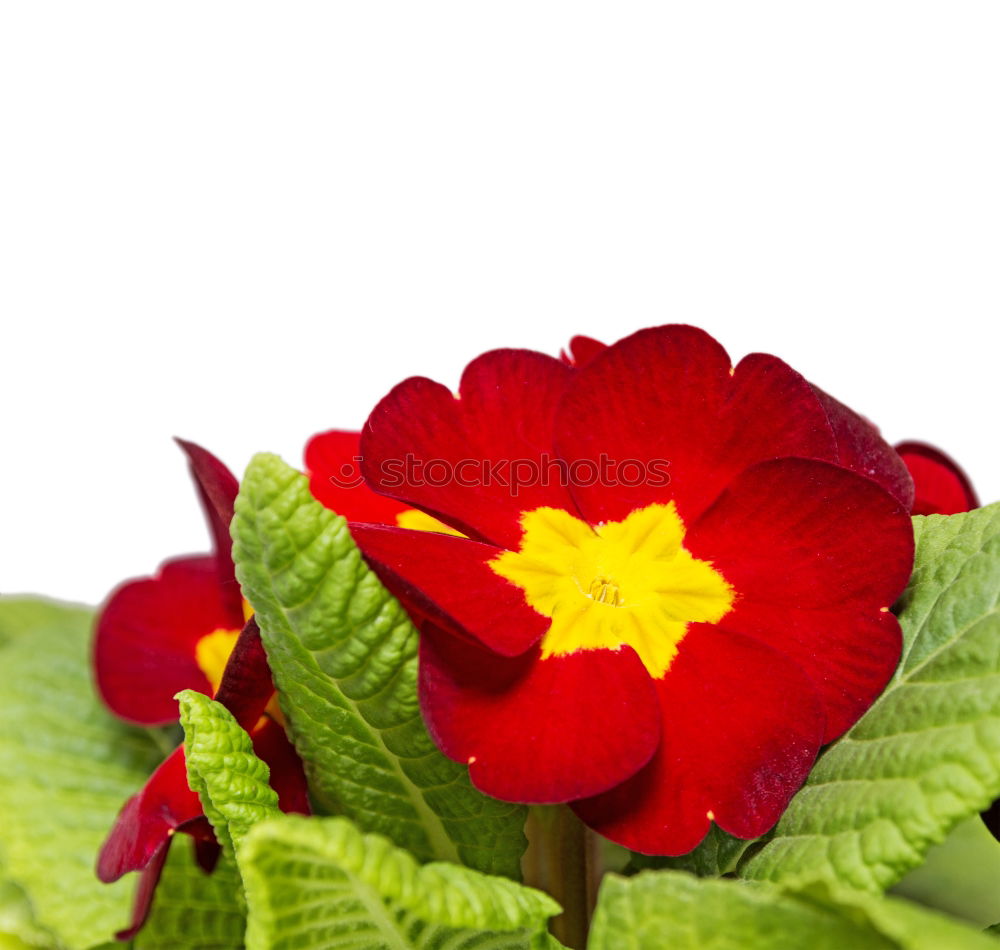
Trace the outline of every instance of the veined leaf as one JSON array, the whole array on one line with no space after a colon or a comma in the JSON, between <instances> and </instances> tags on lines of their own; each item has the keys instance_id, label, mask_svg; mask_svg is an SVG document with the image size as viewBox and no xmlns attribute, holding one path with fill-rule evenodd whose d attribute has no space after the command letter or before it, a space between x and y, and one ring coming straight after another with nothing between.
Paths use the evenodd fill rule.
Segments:
<instances>
[{"instance_id":1,"label":"veined leaf","mask_svg":"<svg viewBox=\"0 0 1000 950\"><path fill-rule=\"evenodd\" d=\"M107 941L129 918L133 880L107 885L98 882L94 869L97 853L121 806L145 781L161 757L154 741L142 731L122 724L103 708L92 687L89 660L91 610L29 598L4 598L0 600L0 712L4 724L0 730L0 838L6 874L24 890L38 924L51 931L65 947L87 948Z\"/></svg>"},{"instance_id":2,"label":"veined leaf","mask_svg":"<svg viewBox=\"0 0 1000 950\"><path fill-rule=\"evenodd\" d=\"M247 950L294 950L363 948L370 950L423 950L451 948L466 950L537 950L553 946L546 929L548 918L559 912L559 906L546 895L503 878L489 876L447 862L419 865L411 856L381 836L361 833L348 819L283 816L253 826L239 851L249 910Z\"/></svg>"},{"instance_id":3,"label":"veined leaf","mask_svg":"<svg viewBox=\"0 0 1000 950\"><path fill-rule=\"evenodd\" d=\"M856 725L825 752L777 825L772 839L740 869L741 875L753 879L784 880L819 876L861 889L876 890L888 887L921 862L931 845L941 842L957 823L987 807L1000 793L1000 508L999 504L964 514L915 518L916 561L913 579L897 607L906 642L900 667L884 693Z\"/></svg>"},{"instance_id":4,"label":"veined leaf","mask_svg":"<svg viewBox=\"0 0 1000 950\"><path fill-rule=\"evenodd\" d=\"M525 809L486 797L472 787L465 767L449 760L436 749L422 721L416 694L417 634L404 610L367 567L350 536L345 521L312 499L306 479L274 456L261 455L252 460L240 489L232 531L238 578L256 613L292 739L304 762L314 798L321 811L347 815L365 830L381 832L422 860L443 859L516 878L526 842L523 833Z\"/></svg>"},{"instance_id":5,"label":"veined leaf","mask_svg":"<svg viewBox=\"0 0 1000 950\"><path fill-rule=\"evenodd\" d=\"M875 950L989 950L994 941L975 929L901 900L817 886L793 893L775 885L699 878L677 871L645 871L632 878L606 877L602 885L587 950L740 950Z\"/></svg>"},{"instance_id":6,"label":"veined leaf","mask_svg":"<svg viewBox=\"0 0 1000 950\"><path fill-rule=\"evenodd\" d=\"M225 851L233 858L240 842L252 825L264 818L279 814L277 793L268 785L269 767L254 754L252 740L225 707L199 692L187 689L178 694L181 721L185 734L185 757L190 787L198 793L206 815Z\"/></svg>"},{"instance_id":7,"label":"veined leaf","mask_svg":"<svg viewBox=\"0 0 1000 950\"><path fill-rule=\"evenodd\" d=\"M231 859L225 855L211 874L206 874L194 861L191 839L180 834L173 843L155 894L149 919L133 941L134 950L240 950L244 947L245 911L242 904L240 878Z\"/></svg>"}]
</instances>

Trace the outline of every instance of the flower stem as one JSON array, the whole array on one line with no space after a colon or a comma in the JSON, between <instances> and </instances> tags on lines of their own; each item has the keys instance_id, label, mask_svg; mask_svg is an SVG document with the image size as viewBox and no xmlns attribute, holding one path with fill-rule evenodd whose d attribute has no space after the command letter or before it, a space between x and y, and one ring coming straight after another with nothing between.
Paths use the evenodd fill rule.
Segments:
<instances>
[{"instance_id":1,"label":"flower stem","mask_svg":"<svg viewBox=\"0 0 1000 950\"><path fill-rule=\"evenodd\" d=\"M526 884L548 892L563 908L563 913L552 920L550 928L553 935L563 944L573 950L584 950L596 896L598 872L597 850L595 838L567 806L533 806L530 810L526 830L529 844L523 860L523 871Z\"/></svg>"}]
</instances>

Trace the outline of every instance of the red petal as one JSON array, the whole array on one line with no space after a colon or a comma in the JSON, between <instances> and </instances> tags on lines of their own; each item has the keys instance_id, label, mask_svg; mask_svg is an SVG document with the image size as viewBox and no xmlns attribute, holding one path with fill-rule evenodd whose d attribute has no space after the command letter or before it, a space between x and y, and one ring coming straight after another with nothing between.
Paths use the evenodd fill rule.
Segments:
<instances>
[{"instance_id":1,"label":"red petal","mask_svg":"<svg viewBox=\"0 0 1000 950\"><path fill-rule=\"evenodd\" d=\"M914 515L943 514L947 515L968 511L979 507L979 500L967 475L953 459L937 448L922 442L909 441L898 444L895 450L899 455L909 471L914 483L915 495L912 511Z\"/></svg>"},{"instance_id":2,"label":"red petal","mask_svg":"<svg viewBox=\"0 0 1000 950\"><path fill-rule=\"evenodd\" d=\"M891 446L883 440L876 426L814 385L814 391L825 411L837 441L837 453L831 460L877 482L898 500L907 510L911 510L913 499L913 483L906 467Z\"/></svg>"},{"instance_id":3,"label":"red petal","mask_svg":"<svg viewBox=\"0 0 1000 950\"><path fill-rule=\"evenodd\" d=\"M423 713L432 737L447 756L469 764L471 781L486 794L508 801L536 803L564 802L608 789L647 763L659 740L659 715L652 681L633 649L585 651L541 660L537 650L516 659L500 658L442 632L427 628L420 639L420 696Z\"/></svg>"},{"instance_id":4,"label":"red petal","mask_svg":"<svg viewBox=\"0 0 1000 950\"><path fill-rule=\"evenodd\" d=\"M143 869L152 861L163 844L181 826L202 816L203 811L198 795L189 788L182 745L176 749L155 771L141 791L126 802L99 854L97 872L101 881L109 883L118 879L125 873Z\"/></svg>"},{"instance_id":5,"label":"red petal","mask_svg":"<svg viewBox=\"0 0 1000 950\"><path fill-rule=\"evenodd\" d=\"M802 608L842 608L854 611L873 611L892 605L908 581L913 562L913 534L909 516L899 503L877 484L836 465L815 460L789 458L759 463L738 476L710 510L690 525L683 545L696 557L712 562L735 589L739 599Z\"/></svg>"},{"instance_id":6,"label":"red petal","mask_svg":"<svg viewBox=\"0 0 1000 950\"><path fill-rule=\"evenodd\" d=\"M309 476L311 492L316 499L348 520L366 523L396 524L397 515L408 507L398 501L375 493L365 484L360 468L360 433L338 430L331 430L313 436L305 447L305 465Z\"/></svg>"},{"instance_id":7,"label":"red petal","mask_svg":"<svg viewBox=\"0 0 1000 950\"><path fill-rule=\"evenodd\" d=\"M274 690L272 677L256 620L252 617L243 628L227 661L218 690L214 698L228 709L242 728L249 731L262 716Z\"/></svg>"},{"instance_id":8,"label":"red petal","mask_svg":"<svg viewBox=\"0 0 1000 950\"><path fill-rule=\"evenodd\" d=\"M207 874L212 874L217 866L222 853L222 848L214 837L214 833L209 825L210 837L198 836L193 837L193 842L196 863Z\"/></svg>"},{"instance_id":9,"label":"red petal","mask_svg":"<svg viewBox=\"0 0 1000 950\"><path fill-rule=\"evenodd\" d=\"M286 813L311 814L307 784L302 762L282 727L272 720L268 719L253 732L252 738L255 754L270 767L269 783L278 795L280 809Z\"/></svg>"},{"instance_id":10,"label":"red petal","mask_svg":"<svg viewBox=\"0 0 1000 950\"><path fill-rule=\"evenodd\" d=\"M649 765L631 779L607 793L573 806L583 820L603 835L631 849L649 854L677 855L687 853L702 840L713 818L725 830L743 839L761 835L775 823L813 764L824 733L823 711L809 681L794 664L761 643L702 624L690 628L670 669L658 683L664 733L658 752Z\"/></svg>"},{"instance_id":11,"label":"red petal","mask_svg":"<svg viewBox=\"0 0 1000 950\"><path fill-rule=\"evenodd\" d=\"M465 369L457 399L446 387L425 378L411 378L398 385L373 410L362 435L362 470L372 488L426 511L468 536L516 548L521 534L520 513L541 506L572 507L557 460L551 455L555 407L574 371L554 358L527 350L497 350L479 357Z\"/></svg>"},{"instance_id":12,"label":"red petal","mask_svg":"<svg viewBox=\"0 0 1000 950\"><path fill-rule=\"evenodd\" d=\"M647 478L631 486L610 484L606 477L586 484L575 465L570 468L574 497L590 522L620 520L636 508L673 499L687 524L710 504L734 476L752 463L785 455L832 458L836 450L828 422L808 382L776 357L757 354L747 357L731 373L729 356L713 338L692 326L668 326L642 331L612 346L575 373L557 417L557 450L566 461L607 459L622 466L621 475L635 481L636 468L624 464L631 459L645 467Z\"/></svg>"},{"instance_id":13,"label":"red petal","mask_svg":"<svg viewBox=\"0 0 1000 950\"><path fill-rule=\"evenodd\" d=\"M897 618L890 612L853 613L846 610L798 609L793 606L757 603L748 599L737 603L732 613L723 618L719 626L768 644L795 662L810 678L824 705L827 727L822 743L831 742L856 722L881 693L895 671L901 655L902 637Z\"/></svg>"},{"instance_id":14,"label":"red petal","mask_svg":"<svg viewBox=\"0 0 1000 950\"><path fill-rule=\"evenodd\" d=\"M720 627L763 641L800 665L811 678L825 705L829 741L847 729L881 692L898 662L902 642L897 622L887 609L904 589L913 564L913 533L909 518L896 500L874 482L826 462L798 459L781 459L748 468L689 530L684 544L694 556L712 562L738 593L733 610L720 621Z\"/></svg>"},{"instance_id":15,"label":"red petal","mask_svg":"<svg viewBox=\"0 0 1000 950\"><path fill-rule=\"evenodd\" d=\"M230 524L233 517L235 501L239 487L237 479L218 458L197 444L179 439L175 439L188 458L192 475L213 537L223 595L226 600L228 609L235 613L242 613L242 594L236 578L231 552Z\"/></svg>"},{"instance_id":16,"label":"red petal","mask_svg":"<svg viewBox=\"0 0 1000 950\"><path fill-rule=\"evenodd\" d=\"M149 914L155 890L159 882L169 851L171 839L167 838L160 845L148 863L142 870L133 898L132 917L128 927L115 933L116 941L128 941L135 937L145 924Z\"/></svg>"},{"instance_id":17,"label":"red petal","mask_svg":"<svg viewBox=\"0 0 1000 950\"><path fill-rule=\"evenodd\" d=\"M532 647L548 629L551 621L528 605L520 588L496 574L487 564L502 552L493 546L450 535L376 525L352 525L350 529L356 542L386 585L409 606L461 638L469 634L494 652L507 656L519 655Z\"/></svg>"},{"instance_id":18,"label":"red petal","mask_svg":"<svg viewBox=\"0 0 1000 950\"><path fill-rule=\"evenodd\" d=\"M97 620L94 661L98 689L110 709L120 717L144 725L161 725L177 720L177 708L173 696L187 687L209 694L212 688L195 661L195 647L200 638L217 629L239 630L245 625L241 608L238 615L224 597L215 558L204 556L182 558L164 563L156 577L127 582L113 593Z\"/></svg>"},{"instance_id":19,"label":"red petal","mask_svg":"<svg viewBox=\"0 0 1000 950\"><path fill-rule=\"evenodd\" d=\"M607 344L583 335L577 335L572 338L566 351L560 352L560 359L569 366L580 367L587 364L596 356L607 348Z\"/></svg>"}]
</instances>

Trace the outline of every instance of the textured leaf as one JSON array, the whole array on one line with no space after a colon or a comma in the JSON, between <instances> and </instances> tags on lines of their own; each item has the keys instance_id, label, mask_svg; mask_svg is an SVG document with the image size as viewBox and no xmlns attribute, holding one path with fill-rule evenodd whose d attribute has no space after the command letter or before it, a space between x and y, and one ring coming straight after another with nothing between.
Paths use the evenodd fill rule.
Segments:
<instances>
[{"instance_id":1,"label":"textured leaf","mask_svg":"<svg viewBox=\"0 0 1000 950\"><path fill-rule=\"evenodd\" d=\"M68 947L85 948L107 941L129 918L133 880L107 885L98 882L94 870L97 852L124 801L141 786L160 759L156 743L142 731L123 725L106 712L93 692L89 666L89 638L92 613L86 609L27 598L0 598L0 715L4 724L0 732L0 838L6 873L25 890L38 924L50 930Z\"/></svg>"},{"instance_id":2,"label":"textured leaf","mask_svg":"<svg viewBox=\"0 0 1000 950\"><path fill-rule=\"evenodd\" d=\"M312 948L365 948L369 950L416 948L491 948L489 950L552 947L546 929L548 918L561 910L548 896L504 878L489 876L442 861L421 866L408 854L381 836L361 833L348 819L284 816L253 826L241 847L241 864L250 912L247 933L248 950L308 950Z\"/></svg>"},{"instance_id":3,"label":"textured leaf","mask_svg":"<svg viewBox=\"0 0 1000 950\"><path fill-rule=\"evenodd\" d=\"M235 858L235 850L251 826L262 819L279 814L278 796L268 784L269 768L254 753L251 739L225 707L201 693L186 689L178 694L181 723L185 732L185 756L190 787L198 793L206 815L225 851Z\"/></svg>"},{"instance_id":4,"label":"textured leaf","mask_svg":"<svg viewBox=\"0 0 1000 950\"><path fill-rule=\"evenodd\" d=\"M171 847L169 856L155 894L149 920L133 941L134 950L238 950L244 946L245 912L242 905L240 878L232 862L225 855L211 874L206 874L194 861L191 839L179 835Z\"/></svg>"},{"instance_id":5,"label":"textured leaf","mask_svg":"<svg viewBox=\"0 0 1000 950\"><path fill-rule=\"evenodd\" d=\"M756 950L846 950L987 950L993 941L975 929L897 899L840 890L832 894L825 888L812 887L806 891L787 892L774 885L696 878L682 871L646 871L632 878L606 877L602 886L587 950Z\"/></svg>"},{"instance_id":6,"label":"textured leaf","mask_svg":"<svg viewBox=\"0 0 1000 950\"><path fill-rule=\"evenodd\" d=\"M778 880L819 876L869 890L885 889L922 861L930 846L941 841L958 822L982 810L1000 794L1000 504L964 514L915 518L916 564L912 582L897 606L906 641L900 669L882 696L852 729L822 756L802 790L794 797L771 839L740 871L748 878Z\"/></svg>"},{"instance_id":7,"label":"textured leaf","mask_svg":"<svg viewBox=\"0 0 1000 950\"><path fill-rule=\"evenodd\" d=\"M347 815L366 831L378 831L423 860L455 860L480 870L517 877L524 842L525 809L485 797L470 785L466 768L447 759L436 749L423 724L416 695L417 634L405 612L366 566L343 520L311 498L306 479L273 456L261 455L252 460L240 489L233 526L234 552L239 580L256 613L292 738L306 766L311 791L320 810Z\"/></svg>"}]
</instances>

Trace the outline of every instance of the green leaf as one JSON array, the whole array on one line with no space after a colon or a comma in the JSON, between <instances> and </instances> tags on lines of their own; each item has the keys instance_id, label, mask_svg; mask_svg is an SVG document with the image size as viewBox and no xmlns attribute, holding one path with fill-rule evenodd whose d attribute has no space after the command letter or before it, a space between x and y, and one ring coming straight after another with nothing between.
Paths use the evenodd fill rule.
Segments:
<instances>
[{"instance_id":1,"label":"green leaf","mask_svg":"<svg viewBox=\"0 0 1000 950\"><path fill-rule=\"evenodd\" d=\"M261 820L279 814L278 797L268 783L270 768L255 755L251 739L225 707L200 692L185 690L177 694L180 710L180 720L185 732L185 756L190 787L198 793L206 815L225 851L234 858L240 842L252 825Z\"/></svg>"},{"instance_id":2,"label":"green leaf","mask_svg":"<svg viewBox=\"0 0 1000 950\"><path fill-rule=\"evenodd\" d=\"M1000 919L1000 846L979 817L975 816L959 824L943 843L930 849L923 864L906 875L893 889L893 893L984 927Z\"/></svg>"},{"instance_id":3,"label":"green leaf","mask_svg":"<svg viewBox=\"0 0 1000 950\"><path fill-rule=\"evenodd\" d=\"M774 836L740 871L748 878L778 880L818 876L874 891L895 883L960 821L984 809L1000 794L1000 504L965 514L915 518L916 564L912 582L898 605L905 642L902 663L886 691L853 728L823 755L776 827Z\"/></svg>"},{"instance_id":4,"label":"green leaf","mask_svg":"<svg viewBox=\"0 0 1000 950\"><path fill-rule=\"evenodd\" d=\"M37 948L49 950L57 945L52 933L37 925L29 899L22 888L13 881L3 879L0 883L0 950L22 950L22 948Z\"/></svg>"},{"instance_id":5,"label":"green leaf","mask_svg":"<svg viewBox=\"0 0 1000 950\"><path fill-rule=\"evenodd\" d=\"M646 871L632 878L606 877L602 885L587 950L736 950L803 950L944 950L988 950L993 941L976 930L905 901L841 889L833 890L815 884L806 890L788 891L773 885L718 879L702 879L677 871Z\"/></svg>"},{"instance_id":6,"label":"green leaf","mask_svg":"<svg viewBox=\"0 0 1000 950\"><path fill-rule=\"evenodd\" d=\"M365 830L381 832L422 860L443 859L516 878L526 842L523 833L525 809L486 797L472 787L465 767L449 760L436 749L422 721L416 694L417 634L406 613L367 567L352 540L344 520L313 500L305 478L272 455L253 458L240 489L232 530L238 578L256 613L292 739L306 766L311 791L319 810L347 815Z\"/></svg>"},{"instance_id":7,"label":"green leaf","mask_svg":"<svg viewBox=\"0 0 1000 950\"><path fill-rule=\"evenodd\" d=\"M134 940L134 950L239 950L244 946L245 912L243 908L240 878L232 861L224 856L211 874L207 874L195 863L191 839L180 834L171 845L170 852L154 897L150 915L145 925Z\"/></svg>"},{"instance_id":8,"label":"green leaf","mask_svg":"<svg viewBox=\"0 0 1000 950\"><path fill-rule=\"evenodd\" d=\"M185 756L190 786L197 791L224 853L216 869L208 875L195 862L192 841L182 836L175 839L157 889L148 921L135 939L135 950L235 950L244 946L245 914L241 882L233 855L247 829L258 819L278 813L276 795L267 784L268 768L253 753L251 740L225 708L203 694L186 689L177 695L185 737Z\"/></svg>"},{"instance_id":9,"label":"green leaf","mask_svg":"<svg viewBox=\"0 0 1000 950\"><path fill-rule=\"evenodd\" d=\"M493 877L445 862L419 865L412 856L379 835L364 834L348 819L284 816L253 826L241 847L241 865L250 911L247 933L248 950L309 950L313 948L364 948L368 950L416 948L514 949L552 947L546 931L547 919L561 910L547 895L500 877Z\"/></svg>"},{"instance_id":10,"label":"green leaf","mask_svg":"<svg viewBox=\"0 0 1000 950\"><path fill-rule=\"evenodd\" d=\"M29 598L1 598L0 605L0 714L3 724L0 730L0 838L6 874L24 890L38 924L51 931L67 947L85 948L107 941L129 918L134 880L108 885L98 882L94 870L97 853L122 805L143 784L161 757L154 741L142 731L120 723L105 710L93 691L89 660L91 610Z\"/></svg>"}]
</instances>

